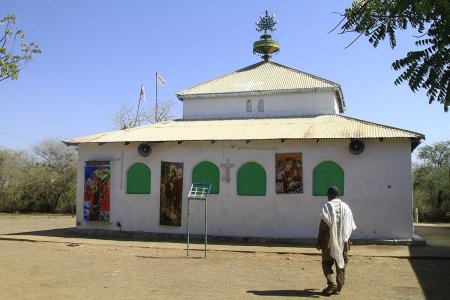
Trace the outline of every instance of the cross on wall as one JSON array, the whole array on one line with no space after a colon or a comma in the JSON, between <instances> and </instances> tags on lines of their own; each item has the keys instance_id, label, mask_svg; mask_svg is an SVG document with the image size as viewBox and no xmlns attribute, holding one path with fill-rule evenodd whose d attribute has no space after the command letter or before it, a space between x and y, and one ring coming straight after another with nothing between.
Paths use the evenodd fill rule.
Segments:
<instances>
[{"instance_id":1,"label":"cross on wall","mask_svg":"<svg viewBox=\"0 0 450 300\"><path fill-rule=\"evenodd\" d=\"M230 164L229 159L228 157L225 164L221 164L220 167L222 168L226 168L226 177L224 178L222 176L222 180L225 180L228 184L230 181L230 168L235 167L235 165L234 164Z\"/></svg>"}]
</instances>

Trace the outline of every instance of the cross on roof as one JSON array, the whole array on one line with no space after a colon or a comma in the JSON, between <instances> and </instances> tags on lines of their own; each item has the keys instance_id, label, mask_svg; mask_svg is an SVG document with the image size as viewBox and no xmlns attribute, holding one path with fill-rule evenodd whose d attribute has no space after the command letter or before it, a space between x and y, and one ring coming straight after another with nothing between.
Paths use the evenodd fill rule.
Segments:
<instances>
[{"instance_id":1,"label":"cross on roof","mask_svg":"<svg viewBox=\"0 0 450 300\"><path fill-rule=\"evenodd\" d=\"M264 82L255 82L253 81L255 80L251 79L246 83L237 83L233 85L236 86L242 86L244 87L244 91L248 91L250 90L252 86L256 86L257 85L259 86L264 84Z\"/></svg>"}]
</instances>

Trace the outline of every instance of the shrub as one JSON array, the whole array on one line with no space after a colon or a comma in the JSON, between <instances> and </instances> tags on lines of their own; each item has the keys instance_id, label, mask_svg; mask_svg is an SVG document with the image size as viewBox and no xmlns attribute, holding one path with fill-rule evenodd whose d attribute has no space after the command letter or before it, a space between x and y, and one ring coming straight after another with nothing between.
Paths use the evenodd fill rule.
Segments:
<instances>
[{"instance_id":1,"label":"shrub","mask_svg":"<svg viewBox=\"0 0 450 300\"><path fill-rule=\"evenodd\" d=\"M414 208L418 208L419 214L419 222L436 223L450 223L450 214L448 210L448 208L437 208L424 205L418 205Z\"/></svg>"}]
</instances>

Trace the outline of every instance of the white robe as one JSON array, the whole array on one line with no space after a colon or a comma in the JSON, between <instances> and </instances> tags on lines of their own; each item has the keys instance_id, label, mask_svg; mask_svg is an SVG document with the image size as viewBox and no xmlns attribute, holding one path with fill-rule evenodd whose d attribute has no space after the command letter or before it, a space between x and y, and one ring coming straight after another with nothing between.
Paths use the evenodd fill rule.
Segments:
<instances>
[{"instance_id":1,"label":"white robe","mask_svg":"<svg viewBox=\"0 0 450 300\"><path fill-rule=\"evenodd\" d=\"M353 230L357 228L354 222L352 213L348 205L343 202L339 199L333 199L325 204L320 214L320 219L323 219L330 228L330 237L328 246L330 249L330 254L336 261L339 268L343 268L345 263L343 256L344 243L348 241Z\"/></svg>"}]
</instances>

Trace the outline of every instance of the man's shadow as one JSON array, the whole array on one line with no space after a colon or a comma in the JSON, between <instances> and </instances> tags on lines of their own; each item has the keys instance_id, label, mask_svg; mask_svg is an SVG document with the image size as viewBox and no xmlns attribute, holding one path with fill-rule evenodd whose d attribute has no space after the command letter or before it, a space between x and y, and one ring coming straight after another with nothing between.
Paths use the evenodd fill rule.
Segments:
<instances>
[{"instance_id":1,"label":"man's shadow","mask_svg":"<svg viewBox=\"0 0 450 300\"><path fill-rule=\"evenodd\" d=\"M254 295L261 296L270 296L291 297L300 297L319 298L322 296L328 297L332 294L326 294L322 293L322 291L315 289L306 289L304 290L266 290L258 291L254 290L250 291L247 291L247 293L253 293Z\"/></svg>"}]
</instances>

